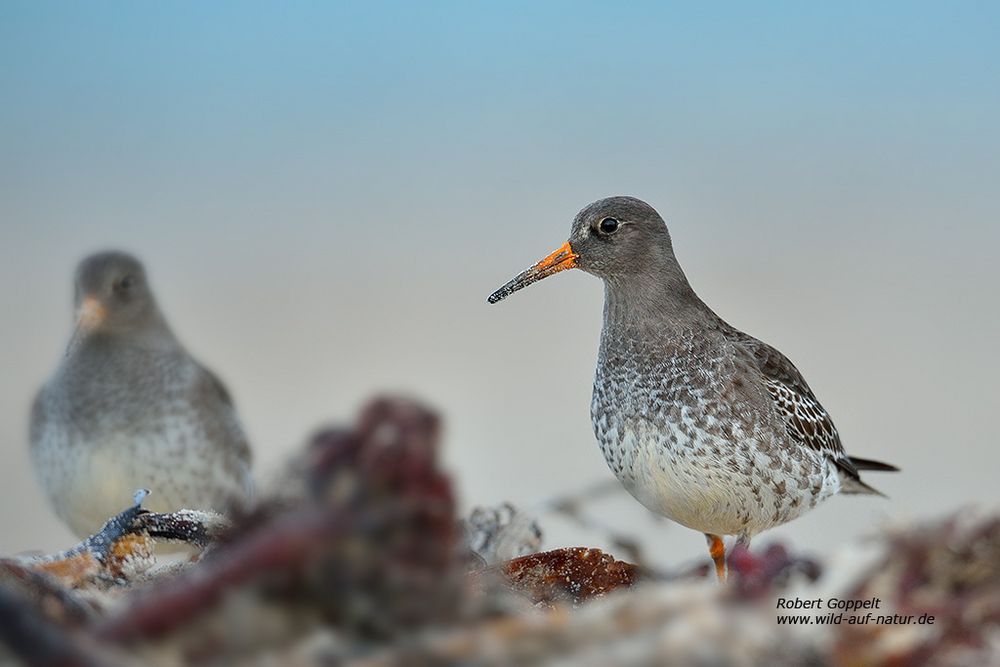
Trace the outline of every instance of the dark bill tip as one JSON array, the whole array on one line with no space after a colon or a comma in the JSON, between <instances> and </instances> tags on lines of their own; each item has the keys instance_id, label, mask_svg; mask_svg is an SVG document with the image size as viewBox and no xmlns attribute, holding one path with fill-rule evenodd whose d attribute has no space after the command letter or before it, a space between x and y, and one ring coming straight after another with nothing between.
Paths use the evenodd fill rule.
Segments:
<instances>
[{"instance_id":1,"label":"dark bill tip","mask_svg":"<svg viewBox=\"0 0 1000 667\"><path fill-rule=\"evenodd\" d=\"M578 255L574 253L568 241L555 251L528 269L520 273L488 297L487 301L491 304L497 303L515 292L531 284L556 273L575 267Z\"/></svg>"}]
</instances>

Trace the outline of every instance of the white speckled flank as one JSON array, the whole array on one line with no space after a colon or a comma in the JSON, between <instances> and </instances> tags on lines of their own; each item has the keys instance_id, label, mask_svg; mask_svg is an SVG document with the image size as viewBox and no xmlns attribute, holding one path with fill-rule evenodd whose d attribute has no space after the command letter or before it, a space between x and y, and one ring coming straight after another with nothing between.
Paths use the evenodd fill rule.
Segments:
<instances>
[{"instance_id":1,"label":"white speckled flank","mask_svg":"<svg viewBox=\"0 0 1000 667\"><path fill-rule=\"evenodd\" d=\"M591 414L595 433L607 463L629 492L646 507L692 529L707 533L741 536L745 541L762 530L790 521L841 489L835 466L818 452L807 451L790 441L776 413L757 415L733 402L739 382L736 347L718 337L714 345L688 331L670 342L641 341L609 335L603 338L595 380Z\"/></svg>"}]
</instances>

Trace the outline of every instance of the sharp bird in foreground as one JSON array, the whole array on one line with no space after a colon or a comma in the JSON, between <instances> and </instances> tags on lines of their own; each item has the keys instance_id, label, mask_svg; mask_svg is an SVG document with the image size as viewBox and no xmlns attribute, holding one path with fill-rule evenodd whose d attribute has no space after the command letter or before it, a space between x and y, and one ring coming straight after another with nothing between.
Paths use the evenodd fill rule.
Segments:
<instances>
[{"instance_id":1,"label":"sharp bird in foreground","mask_svg":"<svg viewBox=\"0 0 1000 667\"><path fill-rule=\"evenodd\" d=\"M575 217L569 241L488 297L492 304L541 279L570 268L579 268L604 280L605 288L604 318L591 407L593 429L607 463L628 491L649 509L706 535L719 579L725 578L725 547L722 536L736 536L739 544L748 545L754 534L795 519L836 493L879 494L859 477L862 470L895 471L894 465L847 456L832 420L796 367L780 351L726 323L696 295L675 257L667 227L658 213L645 202L629 197L612 197L590 204Z\"/></svg>"}]
</instances>

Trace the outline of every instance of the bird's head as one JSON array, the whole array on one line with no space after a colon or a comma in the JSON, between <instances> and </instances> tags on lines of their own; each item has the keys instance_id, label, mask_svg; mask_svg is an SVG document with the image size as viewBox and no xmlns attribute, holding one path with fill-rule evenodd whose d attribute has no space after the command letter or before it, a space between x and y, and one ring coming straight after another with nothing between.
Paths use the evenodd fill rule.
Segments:
<instances>
[{"instance_id":1,"label":"bird's head","mask_svg":"<svg viewBox=\"0 0 1000 667\"><path fill-rule=\"evenodd\" d=\"M670 239L665 222L650 205L634 197L617 196L600 200L589 205L579 212L573 222L569 240L552 253L515 277L489 297L489 303L496 303L516 291L549 276L567 269L578 268L609 281L629 281L635 276L653 275L659 268L675 262Z\"/></svg>"},{"instance_id":2,"label":"bird's head","mask_svg":"<svg viewBox=\"0 0 1000 667\"><path fill-rule=\"evenodd\" d=\"M146 328L159 320L155 300L147 282L145 271L141 262L131 255L117 251L106 251L89 256L79 264L75 276L75 290L76 326L71 347L90 336L98 333L121 334Z\"/></svg>"}]
</instances>

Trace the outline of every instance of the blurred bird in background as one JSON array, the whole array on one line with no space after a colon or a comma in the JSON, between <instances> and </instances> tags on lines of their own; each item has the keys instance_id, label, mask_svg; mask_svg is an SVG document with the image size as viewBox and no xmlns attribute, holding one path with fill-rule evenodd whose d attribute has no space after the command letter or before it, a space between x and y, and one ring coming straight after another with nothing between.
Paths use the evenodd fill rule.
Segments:
<instances>
[{"instance_id":1,"label":"blurred bird in background","mask_svg":"<svg viewBox=\"0 0 1000 667\"><path fill-rule=\"evenodd\" d=\"M225 512L248 501L252 492L251 453L229 393L217 377L191 357L174 335L158 307L141 262L126 253L110 251L93 255L80 262L75 277L76 324L63 360L35 399L30 422L30 445L35 471L58 516L81 538L98 530L104 521L128 505L135 491L144 487L152 492L145 506L159 512L188 508Z\"/></svg>"}]
</instances>

